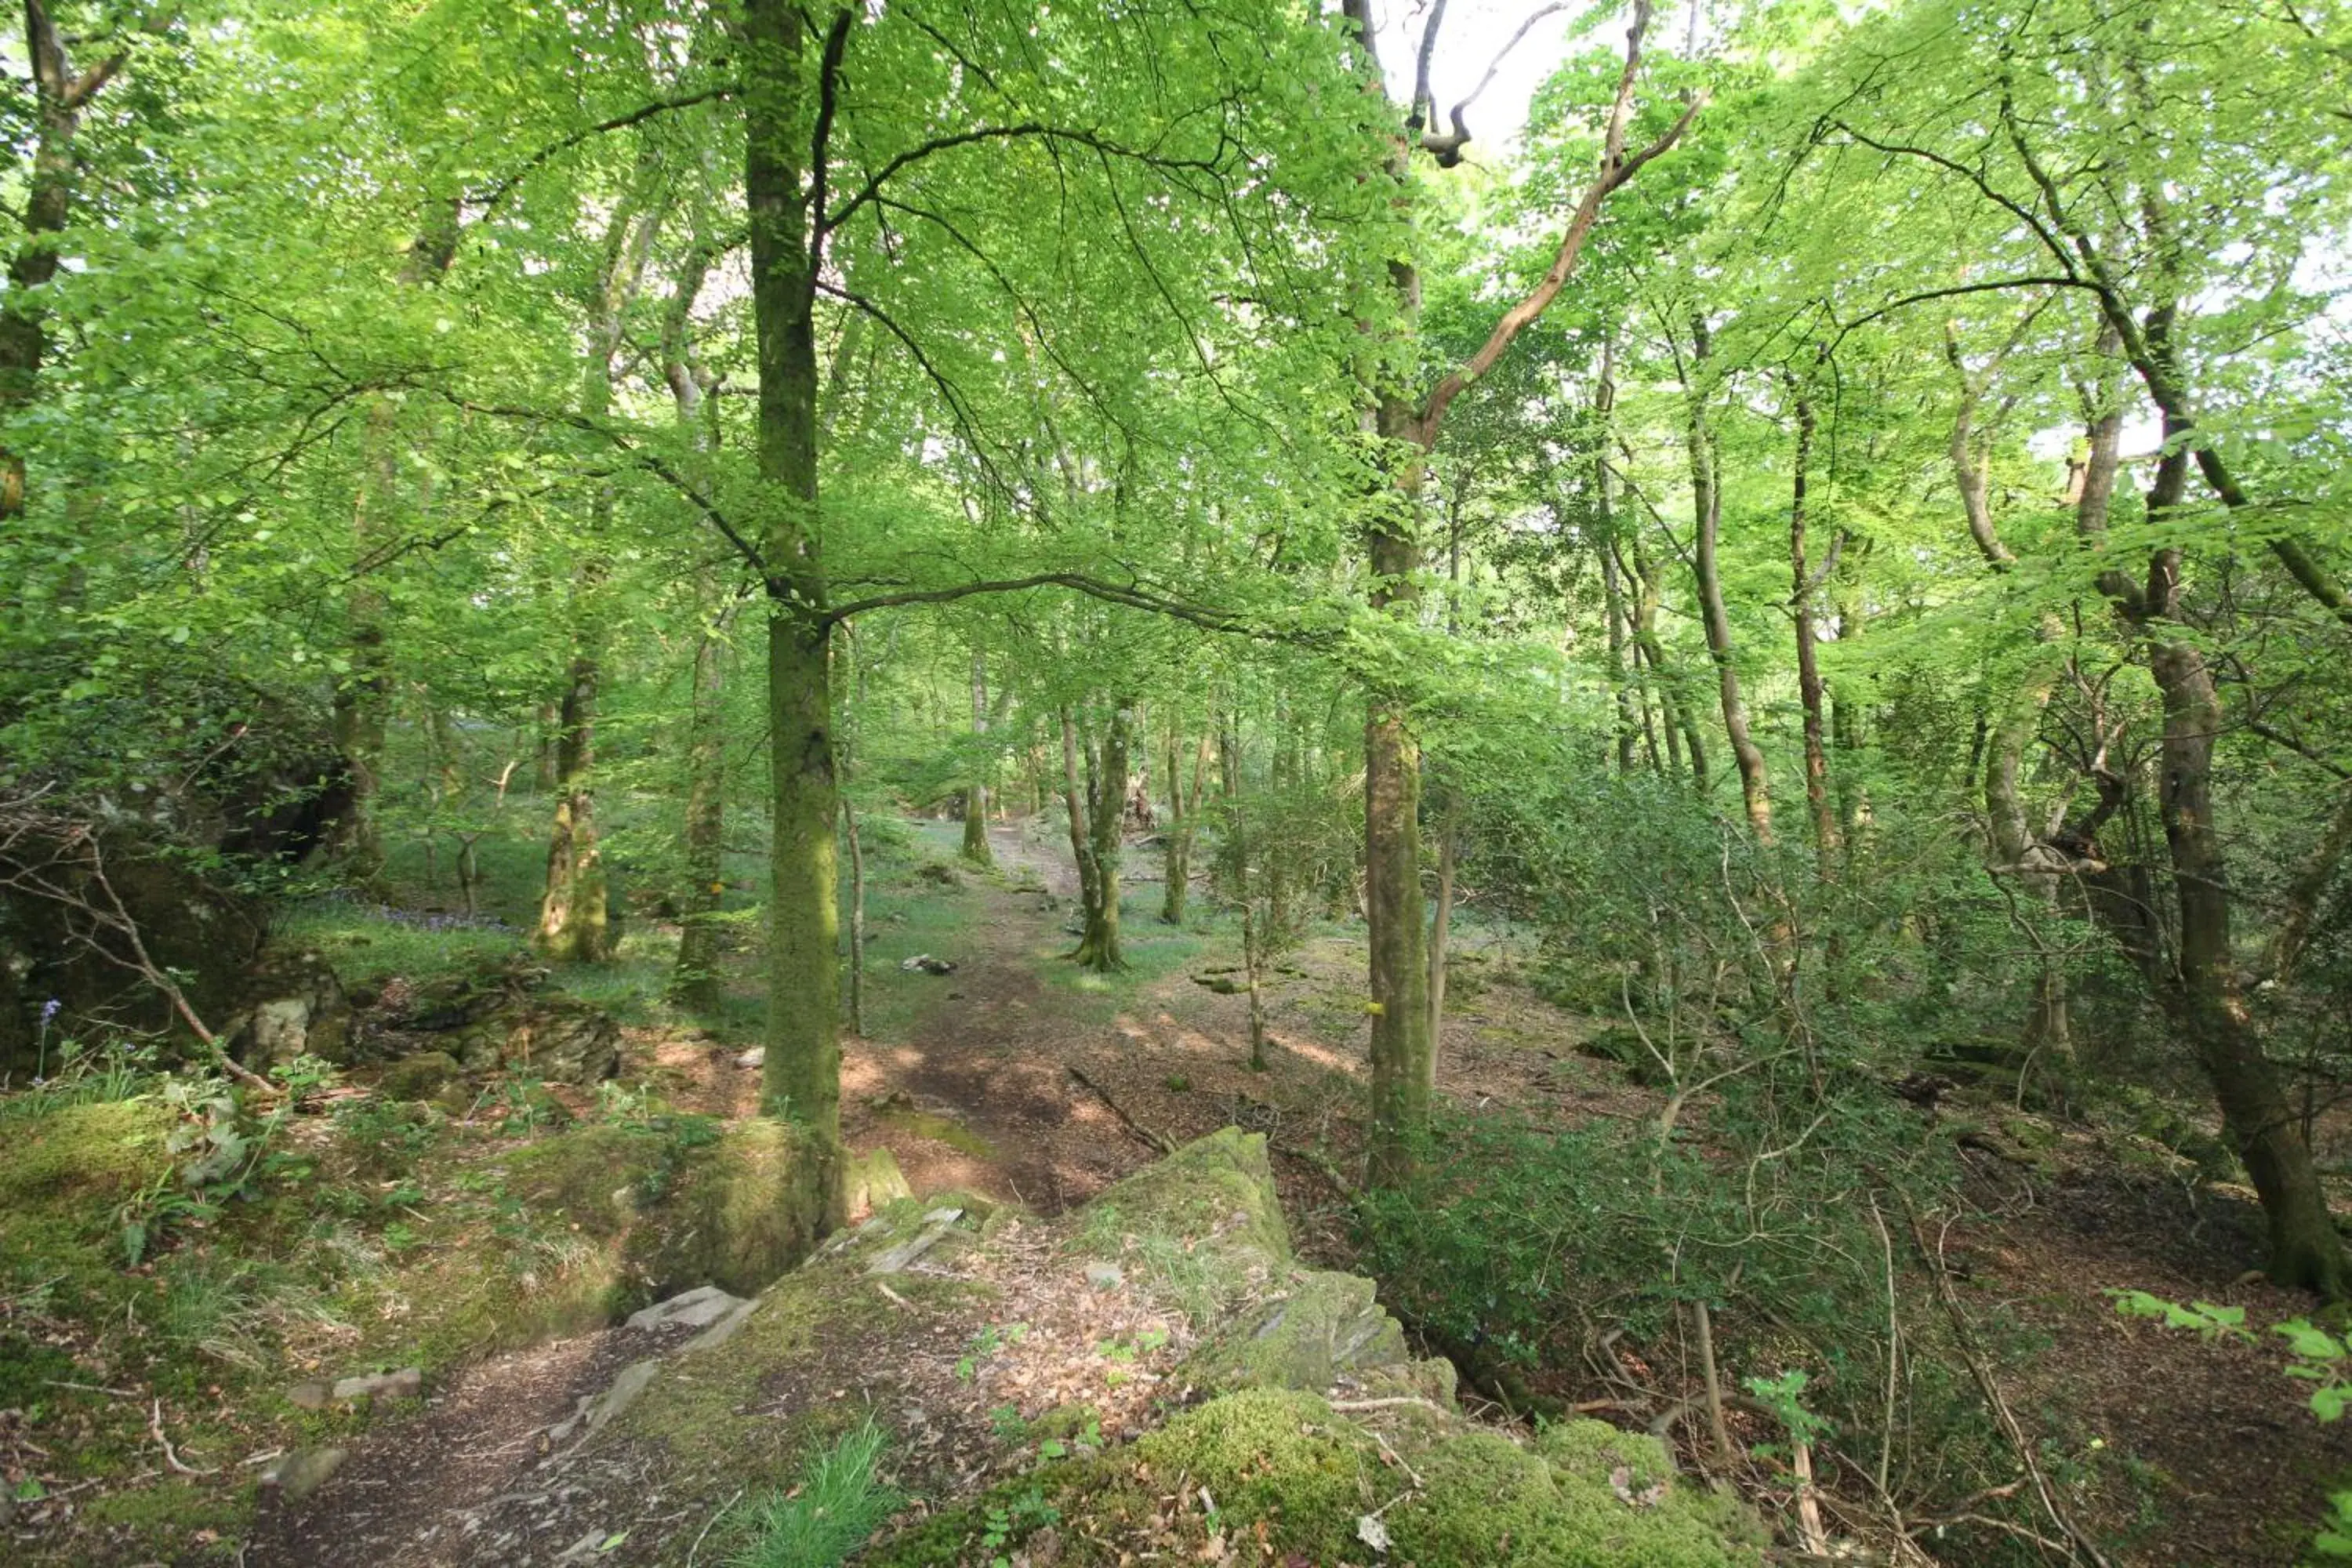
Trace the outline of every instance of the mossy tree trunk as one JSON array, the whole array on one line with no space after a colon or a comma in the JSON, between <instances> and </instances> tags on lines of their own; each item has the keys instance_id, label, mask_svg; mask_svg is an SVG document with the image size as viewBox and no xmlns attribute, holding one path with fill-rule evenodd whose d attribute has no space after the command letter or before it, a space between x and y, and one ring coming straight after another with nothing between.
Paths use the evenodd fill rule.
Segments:
<instances>
[{"instance_id":1,"label":"mossy tree trunk","mask_svg":"<svg viewBox=\"0 0 2352 1568\"><path fill-rule=\"evenodd\" d=\"M1083 934L1070 956L1080 967L1103 973L1126 968L1120 940L1120 894L1118 872L1129 780L1129 752L1133 722L1131 705L1123 698L1115 700L1099 740L1089 738L1084 749L1087 770L1087 862L1093 873L1082 888Z\"/></svg>"},{"instance_id":2,"label":"mossy tree trunk","mask_svg":"<svg viewBox=\"0 0 2352 1568\"><path fill-rule=\"evenodd\" d=\"M606 886L595 822L593 795L594 731L601 681L600 663L593 651L575 655L562 703L557 752L557 804L548 853L546 883L533 945L542 954L558 962L601 963L611 958ZM593 593L594 581L583 583L583 596Z\"/></svg>"},{"instance_id":3,"label":"mossy tree trunk","mask_svg":"<svg viewBox=\"0 0 2352 1568\"><path fill-rule=\"evenodd\" d=\"M721 994L719 969L721 931L717 917L723 902L726 772L724 700L732 647L728 637L735 605L721 602L724 589L717 580L706 580L697 589L703 623L696 646L690 682L684 833L685 884L679 902L682 930L669 991L674 1000L690 1010L706 1013L716 1009ZM696 362L691 337L692 310L716 254L708 233L698 232L672 279L671 300L664 314L660 343L663 376L672 395L677 421L699 457L706 456L717 440L715 422L708 416L707 374Z\"/></svg>"},{"instance_id":4,"label":"mossy tree trunk","mask_svg":"<svg viewBox=\"0 0 2352 1568\"><path fill-rule=\"evenodd\" d=\"M763 1097L768 1110L802 1125L832 1227L842 1218L836 823L838 804L833 750L828 598L818 506L818 377L814 307L824 205L824 149L831 124L832 88L856 13L837 13L812 84L807 23L790 0L743 0L741 25L751 279L758 357L757 460L764 489L757 546L768 600L767 700L772 818L768 988Z\"/></svg>"},{"instance_id":5,"label":"mossy tree trunk","mask_svg":"<svg viewBox=\"0 0 2352 1568\"><path fill-rule=\"evenodd\" d=\"M1182 925L1186 916L1192 853L1196 841L1210 740L1204 732L1195 749L1189 788L1181 771L1181 731L1171 719L1167 756L1171 820L1165 840L1164 893L1160 920L1169 925Z\"/></svg>"}]
</instances>

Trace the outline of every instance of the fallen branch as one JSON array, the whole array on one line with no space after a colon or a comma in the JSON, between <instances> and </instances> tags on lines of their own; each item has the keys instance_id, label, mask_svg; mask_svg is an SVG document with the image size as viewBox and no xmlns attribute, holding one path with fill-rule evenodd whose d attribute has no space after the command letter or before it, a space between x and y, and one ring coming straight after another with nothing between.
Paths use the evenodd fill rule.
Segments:
<instances>
[{"instance_id":1,"label":"fallen branch","mask_svg":"<svg viewBox=\"0 0 2352 1568\"><path fill-rule=\"evenodd\" d=\"M163 1427L160 1398L156 1398L151 1406L150 1433L159 1445L168 1468L175 1473L192 1477L200 1477L216 1474L216 1470L193 1467L182 1461Z\"/></svg>"},{"instance_id":2,"label":"fallen branch","mask_svg":"<svg viewBox=\"0 0 2352 1568\"><path fill-rule=\"evenodd\" d=\"M1142 1124L1131 1115L1101 1086L1089 1078L1076 1066L1069 1066L1066 1070L1072 1079L1097 1097L1129 1131L1163 1155L1174 1153L1178 1146L1174 1140L1164 1133Z\"/></svg>"}]
</instances>

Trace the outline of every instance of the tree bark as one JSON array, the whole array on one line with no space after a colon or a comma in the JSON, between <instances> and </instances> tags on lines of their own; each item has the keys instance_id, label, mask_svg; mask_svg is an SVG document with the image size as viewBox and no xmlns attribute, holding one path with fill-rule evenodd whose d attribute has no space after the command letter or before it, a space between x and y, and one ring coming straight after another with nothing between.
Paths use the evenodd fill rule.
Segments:
<instances>
[{"instance_id":1,"label":"tree bark","mask_svg":"<svg viewBox=\"0 0 2352 1568\"><path fill-rule=\"evenodd\" d=\"M979 867L993 867L994 861L987 830L991 794L985 774L986 763L975 756L974 773L965 792L961 854L966 860ZM984 748L989 730L989 717L985 654L976 644L971 652L971 726L976 748Z\"/></svg>"},{"instance_id":2,"label":"tree bark","mask_svg":"<svg viewBox=\"0 0 2352 1568\"><path fill-rule=\"evenodd\" d=\"M1759 845L1774 842L1766 761L1752 739L1737 668L1718 564L1720 503L1715 440L1706 416L1706 389L1696 383L1696 373L1685 387L1688 401L1685 442L1693 490L1696 536L1694 570L1706 641L1716 668L1723 721L1738 772L1747 818ZM1694 362L1703 363L1708 356L1709 340L1704 321L1694 320Z\"/></svg>"},{"instance_id":3,"label":"tree bark","mask_svg":"<svg viewBox=\"0 0 2352 1568\"><path fill-rule=\"evenodd\" d=\"M691 682L684 843L687 885L681 903L681 931L671 990L674 999L689 1009L707 1012L716 1007L720 993L719 968L720 931L717 920L724 895L723 859L725 809L724 684L727 647L722 622L698 637Z\"/></svg>"},{"instance_id":4,"label":"tree bark","mask_svg":"<svg viewBox=\"0 0 2352 1568\"><path fill-rule=\"evenodd\" d=\"M1163 923L1181 926L1186 916L1192 853L1196 840L1207 760L1211 745L1210 736L1203 732L1195 750L1189 789L1180 769L1179 730L1171 721L1168 758L1168 771L1171 819L1166 839L1163 900L1160 919Z\"/></svg>"},{"instance_id":5,"label":"tree bark","mask_svg":"<svg viewBox=\"0 0 2352 1568\"><path fill-rule=\"evenodd\" d=\"M0 303L0 426L15 418L33 404L48 348L44 287L54 279L61 265L57 238L67 226L79 177L75 149L84 108L124 64L125 56L117 52L86 72L75 73L45 0L26 0L26 39L34 91L35 137L20 224L21 240L8 265L9 287ZM22 513L27 501L27 473L23 455L0 446L0 523Z\"/></svg>"},{"instance_id":6,"label":"tree bark","mask_svg":"<svg viewBox=\"0 0 2352 1568\"><path fill-rule=\"evenodd\" d=\"M1816 426L1813 407L1802 386L1798 386L1794 397L1797 428L1790 513L1791 601L1801 710L1806 795L1813 830L1818 880L1824 889L1834 884L1843 844L1841 826L1831 795L1824 728L1824 687L1819 666L1813 612L1815 583L1808 553L1807 512L1811 459Z\"/></svg>"},{"instance_id":7,"label":"tree bark","mask_svg":"<svg viewBox=\"0 0 2352 1568\"><path fill-rule=\"evenodd\" d=\"M826 584L818 509L818 373L814 308L820 244L813 226L823 215L824 142L837 61L854 16L839 13L815 83L818 104L809 103L807 24L791 0L743 0L740 24L751 292L758 356L757 460L767 490L759 548L768 601L768 709L772 818L768 1003L762 1095L769 1111L802 1124L826 1201L826 1227L842 1220L836 803ZM812 108L820 131L813 146L809 129Z\"/></svg>"},{"instance_id":8,"label":"tree bark","mask_svg":"<svg viewBox=\"0 0 2352 1568\"><path fill-rule=\"evenodd\" d=\"M1118 871L1128 794L1132 715L1128 700L1116 700L1099 741L1087 745L1087 858L1093 868L1090 893L1082 899L1083 928L1080 942L1069 956L1082 967L1101 973L1126 968L1120 943L1120 896Z\"/></svg>"},{"instance_id":9,"label":"tree bark","mask_svg":"<svg viewBox=\"0 0 2352 1568\"><path fill-rule=\"evenodd\" d=\"M557 756L557 805L548 853L546 884L533 946L543 955L559 963L600 963L611 958L606 889L595 824L593 789L593 742L601 669L593 653L575 656L562 702Z\"/></svg>"}]
</instances>

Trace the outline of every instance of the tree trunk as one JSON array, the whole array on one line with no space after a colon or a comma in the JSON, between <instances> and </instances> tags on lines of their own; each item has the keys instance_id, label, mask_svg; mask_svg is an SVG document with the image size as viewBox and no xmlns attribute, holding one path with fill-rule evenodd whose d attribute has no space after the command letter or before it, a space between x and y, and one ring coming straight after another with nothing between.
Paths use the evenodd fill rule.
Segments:
<instances>
[{"instance_id":1,"label":"tree trunk","mask_svg":"<svg viewBox=\"0 0 2352 1568\"><path fill-rule=\"evenodd\" d=\"M852 1033L863 1037L866 1031L864 999L866 927L866 877L858 820L853 803L845 795L842 800L844 832L850 860L851 884L849 938L849 1017Z\"/></svg>"},{"instance_id":2,"label":"tree trunk","mask_svg":"<svg viewBox=\"0 0 2352 1568\"><path fill-rule=\"evenodd\" d=\"M811 237L811 163L822 174L822 151L812 160L804 64L807 38L800 10L787 0L743 0L741 29L751 295L758 349L757 457L766 491L759 548L769 597L768 706L772 807L770 949L763 1097L771 1113L789 1117L805 1129L829 1228L842 1220L836 817L827 598L818 510L817 368L814 306L818 258Z\"/></svg>"},{"instance_id":3,"label":"tree trunk","mask_svg":"<svg viewBox=\"0 0 2352 1568\"><path fill-rule=\"evenodd\" d=\"M2241 991L2232 943L2231 894L2224 840L2217 823L2211 780L2213 749L2225 716L2200 646L2162 637L2157 627L2176 618L2181 562L2177 550L2154 552L2143 587L2118 570L2103 571L2098 581L2125 626L2140 636L2163 705L2158 805L2172 871L2179 934L2176 963L2158 963L2147 922L2113 897L2094 897L2094 907L2148 978L2212 1083L2227 1131L2247 1168L2269 1224L2269 1277L2278 1284L2308 1288L2335 1301L2352 1294L2352 1273L2309 1147ZM2189 459L2186 430L2168 414L2165 451L2147 500L2149 519L2156 521L2181 503ZM2103 543L2106 521L2104 498L2092 495L2077 510L2077 530L2093 544ZM2168 311L2152 317L2154 331L2168 326Z\"/></svg>"},{"instance_id":4,"label":"tree trunk","mask_svg":"<svg viewBox=\"0 0 2352 1568\"><path fill-rule=\"evenodd\" d=\"M600 679L599 664L591 654L575 657L562 703L557 766L558 803L549 847L545 892L533 945L541 953L556 962L601 963L610 958L606 888L596 832L593 794L593 739Z\"/></svg>"},{"instance_id":5,"label":"tree trunk","mask_svg":"<svg viewBox=\"0 0 2352 1568\"><path fill-rule=\"evenodd\" d=\"M717 918L724 897L723 856L725 805L724 683L727 651L723 624L707 628L697 643L690 696L687 794L684 835L687 887L681 903L681 932L671 989L674 999L692 1011L708 1012L715 1008L720 997L719 968L720 930Z\"/></svg>"},{"instance_id":6,"label":"tree trunk","mask_svg":"<svg viewBox=\"0 0 2352 1568\"><path fill-rule=\"evenodd\" d=\"M1704 388L1686 384L1689 406L1685 434L1693 489L1696 529L1695 575L1707 645L1717 670L1722 718L1739 775L1746 815L1758 842L1769 846L1773 840L1769 795L1764 756L1752 740L1738 673L1717 560L1720 517L1715 441L1706 419ZM1704 321L1694 321L1695 359L1703 363L1708 355L1708 335Z\"/></svg>"},{"instance_id":7,"label":"tree trunk","mask_svg":"<svg viewBox=\"0 0 2352 1568\"><path fill-rule=\"evenodd\" d=\"M992 868L994 861L987 829L991 793L985 774L986 763L976 756L973 776L965 792L961 853L964 858L976 866ZM989 718L985 655L976 645L971 652L971 721L975 746L984 748L989 731Z\"/></svg>"},{"instance_id":8,"label":"tree trunk","mask_svg":"<svg viewBox=\"0 0 2352 1568\"><path fill-rule=\"evenodd\" d=\"M1082 967L1101 973L1125 969L1119 930L1120 902L1118 870L1129 784L1129 755L1132 725L1131 705L1121 699L1116 700L1099 743L1087 746L1087 857L1093 867L1092 893L1082 900L1084 925L1079 944L1069 956Z\"/></svg>"},{"instance_id":9,"label":"tree trunk","mask_svg":"<svg viewBox=\"0 0 2352 1568\"><path fill-rule=\"evenodd\" d=\"M1790 518L1791 597L1801 700L1806 792L1815 843L1817 879L1824 889L1833 885L1843 845L1841 827L1831 796L1823 718L1823 682L1820 672L1812 608L1814 586L1807 543L1809 468L1815 429L1815 415L1809 398L1801 387L1794 397L1798 426L1793 470Z\"/></svg>"},{"instance_id":10,"label":"tree trunk","mask_svg":"<svg viewBox=\"0 0 2352 1568\"><path fill-rule=\"evenodd\" d=\"M1163 923L1181 926L1186 915L1192 852L1196 842L1207 760L1211 745L1210 736L1202 734L1195 750L1189 789L1181 772L1177 729L1171 722L1168 765L1171 821L1167 837L1163 902L1160 919Z\"/></svg>"},{"instance_id":11,"label":"tree trunk","mask_svg":"<svg viewBox=\"0 0 2352 1568\"><path fill-rule=\"evenodd\" d=\"M1266 965L1265 942L1254 900L1244 899L1242 909L1244 965L1247 990L1250 1048L1249 1068L1255 1071L1267 1071L1268 1065L1265 1056L1266 1035L1263 994L1263 977Z\"/></svg>"},{"instance_id":12,"label":"tree trunk","mask_svg":"<svg viewBox=\"0 0 2352 1568\"><path fill-rule=\"evenodd\" d=\"M1070 707L1064 705L1059 713L1062 749L1063 795L1068 834L1080 888L1080 905L1082 912L1095 906L1099 899L1099 879L1093 848L1093 840L1079 768L1076 727Z\"/></svg>"},{"instance_id":13,"label":"tree trunk","mask_svg":"<svg viewBox=\"0 0 2352 1568\"><path fill-rule=\"evenodd\" d=\"M1451 921L1455 898L1460 836L1460 800L1458 793L1449 788L1444 794L1441 822L1436 890L1428 942L1428 1005L1433 1047L1429 1062L1433 1090L1436 1049L1442 1043Z\"/></svg>"},{"instance_id":14,"label":"tree trunk","mask_svg":"<svg viewBox=\"0 0 2352 1568\"><path fill-rule=\"evenodd\" d=\"M1606 619L1609 668L1615 697L1615 760L1620 774L1630 774L1635 768L1635 746L1648 722L1646 698L1642 699L1642 712L1636 721L1637 685L1629 669L1630 618L1618 570L1609 453L1615 394L1612 336L1604 339L1593 408L1595 426L1591 481L1593 486L1595 533L1601 563ZM1638 668L1638 656L1630 661Z\"/></svg>"},{"instance_id":15,"label":"tree trunk","mask_svg":"<svg viewBox=\"0 0 2352 1568\"><path fill-rule=\"evenodd\" d=\"M0 302L0 425L16 418L35 401L47 347L45 288L60 269L57 240L68 220L79 174L75 148L83 108L124 63L119 53L84 73L75 73L44 0L27 0L25 9L26 38L34 91L34 147L23 198L19 244L8 265L9 286ZM0 522L22 513L27 500L27 475L23 456L0 447Z\"/></svg>"},{"instance_id":16,"label":"tree trunk","mask_svg":"<svg viewBox=\"0 0 2352 1568\"><path fill-rule=\"evenodd\" d=\"M1419 826L1421 752L1408 722L1403 694L1377 689L1369 694L1365 738L1365 908L1370 952L1371 1113L1369 1178L1377 1185L1399 1185L1412 1169L1414 1146L1427 1121L1434 1049L1430 1029ZM1391 493L1368 530L1375 608L1410 616L1420 599L1414 577L1423 562L1416 525L1423 466L1417 454L1401 462ZM1393 399L1383 399L1379 416L1380 434L1395 438L1410 426L1412 412Z\"/></svg>"}]
</instances>

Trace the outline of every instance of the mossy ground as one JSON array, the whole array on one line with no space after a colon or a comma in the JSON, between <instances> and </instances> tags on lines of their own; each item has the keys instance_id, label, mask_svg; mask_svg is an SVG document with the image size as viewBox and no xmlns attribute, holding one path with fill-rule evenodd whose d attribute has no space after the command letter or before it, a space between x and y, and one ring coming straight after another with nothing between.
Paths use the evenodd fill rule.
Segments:
<instances>
[{"instance_id":1,"label":"mossy ground","mask_svg":"<svg viewBox=\"0 0 2352 1568\"><path fill-rule=\"evenodd\" d=\"M814 1195L798 1191L789 1131L766 1121L727 1125L646 1108L560 1126L488 1113L463 1121L436 1108L350 1097L282 1126L244 1191L195 1203L167 1140L186 1120L146 1082L135 1098L79 1103L22 1095L6 1102L7 1158L0 1161L0 1408L23 1414L0 1425L0 1479L33 1507L70 1493L72 1511L26 1561L97 1562L228 1557L254 1503L252 1454L346 1438L370 1422L365 1410L299 1411L284 1393L300 1380L418 1364L432 1377L476 1357L604 1324L666 1290L708 1280L754 1290L806 1251ZM134 1266L123 1241L128 1218L141 1218L151 1238ZM164 1432L194 1477L169 1473L152 1427Z\"/></svg>"}]
</instances>

